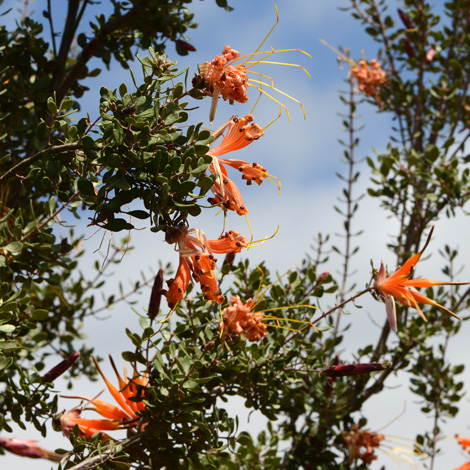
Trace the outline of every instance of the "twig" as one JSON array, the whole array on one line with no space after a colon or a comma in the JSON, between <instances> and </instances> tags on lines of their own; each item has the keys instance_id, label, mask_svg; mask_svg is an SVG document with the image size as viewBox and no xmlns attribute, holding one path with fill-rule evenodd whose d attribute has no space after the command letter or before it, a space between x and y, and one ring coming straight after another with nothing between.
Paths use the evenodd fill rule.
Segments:
<instances>
[{"instance_id":1,"label":"twig","mask_svg":"<svg viewBox=\"0 0 470 470\"><path fill-rule=\"evenodd\" d=\"M292 335L285 340L282 346L285 346L287 343L310 327L335 311L341 308L348 303L367 293L372 291L374 289L371 287L369 287L350 298L340 303L326 312L321 315L320 317L304 326L299 330L295 331Z\"/></svg>"},{"instance_id":2,"label":"twig","mask_svg":"<svg viewBox=\"0 0 470 470\"><path fill-rule=\"evenodd\" d=\"M115 451L114 448L109 450L100 452L102 453L95 457L88 458L82 462L74 466L69 468L68 470L80 470L89 469L94 467L107 461L113 457ZM125 440L117 443L124 449L139 441L143 437L143 433L140 433Z\"/></svg>"}]
</instances>

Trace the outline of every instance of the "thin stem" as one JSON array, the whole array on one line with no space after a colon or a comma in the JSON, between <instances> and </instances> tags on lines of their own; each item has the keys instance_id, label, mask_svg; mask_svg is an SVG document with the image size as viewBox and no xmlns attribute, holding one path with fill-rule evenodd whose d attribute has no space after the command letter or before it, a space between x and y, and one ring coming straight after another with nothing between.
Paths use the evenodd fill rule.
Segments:
<instances>
[{"instance_id":1,"label":"thin stem","mask_svg":"<svg viewBox=\"0 0 470 470\"><path fill-rule=\"evenodd\" d=\"M82 462L74 466L69 468L69 470L81 470L90 469L99 465L113 458L115 450L114 448L106 451L101 451L100 455L94 457L88 458ZM144 434L140 433L133 436L125 440L118 442L120 447L124 449L141 440Z\"/></svg>"},{"instance_id":2,"label":"thin stem","mask_svg":"<svg viewBox=\"0 0 470 470\"><path fill-rule=\"evenodd\" d=\"M307 324L299 330L295 331L292 335L285 340L282 346L284 346L290 341L297 336L313 325L326 317L335 311L341 308L348 303L367 293L372 291L374 287L369 287L350 298L345 300L321 315L319 318Z\"/></svg>"},{"instance_id":3,"label":"thin stem","mask_svg":"<svg viewBox=\"0 0 470 470\"><path fill-rule=\"evenodd\" d=\"M344 226L345 230L345 247L343 255L344 259L343 266L342 280L339 298L340 302L344 301L347 288L347 283L349 275L349 265L351 257L351 240L352 236L351 229L351 223L355 210L352 194L353 190L353 184L355 180L354 169L355 165L354 152L356 145L354 121L355 116L354 85L352 78L349 81L350 86L348 106L349 105L348 125L349 141L347 148L348 175L347 182L347 186L345 191L346 201L346 210ZM337 316L334 331L334 336L336 336L339 329L340 322L342 314L341 310Z\"/></svg>"}]
</instances>

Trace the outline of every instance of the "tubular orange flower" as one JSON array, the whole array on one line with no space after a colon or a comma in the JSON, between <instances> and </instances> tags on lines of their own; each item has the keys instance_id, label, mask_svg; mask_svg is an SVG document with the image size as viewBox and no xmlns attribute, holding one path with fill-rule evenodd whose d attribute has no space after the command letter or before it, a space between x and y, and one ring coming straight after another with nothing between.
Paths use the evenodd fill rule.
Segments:
<instances>
[{"instance_id":1,"label":"tubular orange flower","mask_svg":"<svg viewBox=\"0 0 470 470\"><path fill-rule=\"evenodd\" d=\"M417 302L438 307L460 320L461 318L450 310L425 296L417 291L416 288L426 288L441 285L465 285L470 284L470 282L441 282L425 278L411 279L417 264L420 258L430 241L434 229L434 225L429 234L425 245L421 251L411 257L393 274L387 277L383 262L377 275L374 284L374 288L377 293L384 301L386 305L386 310L389 323L392 330L397 331L397 322L394 298L407 307L414 307L423 320L427 320Z\"/></svg>"},{"instance_id":2,"label":"tubular orange flower","mask_svg":"<svg viewBox=\"0 0 470 470\"><path fill-rule=\"evenodd\" d=\"M208 170L216 174L217 178L211 189L215 197L208 200L212 204L221 204L225 210L234 210L240 215L245 215L248 211L243 202L239 189L232 180L228 177L226 169L224 165L228 165L242 172L242 179L246 180L249 186L254 180L259 186L266 177L280 189L280 182L278 178L272 176L260 165L256 163L250 164L245 161L218 157L232 151L238 150L250 144L264 135L263 129L255 123L252 115L249 114L244 117L240 117L234 116L217 130L213 134L216 139L222 135L226 129L228 131L220 144L207 153L213 157L213 161Z\"/></svg>"},{"instance_id":3,"label":"tubular orange flower","mask_svg":"<svg viewBox=\"0 0 470 470\"><path fill-rule=\"evenodd\" d=\"M241 252L241 249L248 247L248 243L245 237L240 235L238 232L232 230L222 235L216 240L208 240L209 245L212 251L212 252L220 254L233 253L237 253Z\"/></svg>"},{"instance_id":4,"label":"tubular orange flower","mask_svg":"<svg viewBox=\"0 0 470 470\"><path fill-rule=\"evenodd\" d=\"M470 438L466 437L463 437L457 434L456 433L455 439L456 437L457 442L462 446L463 450L467 450L467 447L470 453Z\"/></svg>"},{"instance_id":5,"label":"tubular orange flower","mask_svg":"<svg viewBox=\"0 0 470 470\"><path fill-rule=\"evenodd\" d=\"M467 462L460 466L454 469L457 470L470 470L470 461L468 462Z\"/></svg>"},{"instance_id":6,"label":"tubular orange flower","mask_svg":"<svg viewBox=\"0 0 470 470\"><path fill-rule=\"evenodd\" d=\"M228 46L224 47L222 54L211 61L202 64L200 77L208 84L205 92L208 96L212 96L212 103L209 118L211 124L214 120L219 94L232 105L235 101L243 104L248 101L247 88L253 87L278 103L286 109L288 115L287 107L265 91L262 87L267 87L300 104L305 116L304 108L300 102L274 87L272 78L250 70L254 66L260 63L292 66L301 68L310 76L304 68L297 64L267 61L267 59L277 52L285 52L298 51L310 57L307 53L299 49L273 50L259 51L279 21L279 14L276 6L277 17L276 22L258 48L251 54L240 56L240 52ZM250 79L248 74L257 74L257 79ZM267 78L269 82L262 82L260 78Z\"/></svg>"},{"instance_id":7,"label":"tubular orange flower","mask_svg":"<svg viewBox=\"0 0 470 470\"><path fill-rule=\"evenodd\" d=\"M105 401L79 396L65 397L68 398L79 398L87 402L85 408L74 408L61 415L56 421L57 424L67 438L75 425L79 426L80 436L87 438L87 439L98 432L127 428L137 426L139 419L137 412L142 410L146 407L142 400L138 401L135 400L139 393L139 389L146 388L148 384L148 380L146 376L139 376L135 371L132 379L127 378L127 372L125 367L124 372L124 379L119 375L111 355L110 360L118 380L119 390L105 377L96 359L92 355L92 358L110 393L119 405L119 407ZM95 411L106 419L86 419L81 417L81 412L86 409ZM111 438L104 433L105 440ZM94 407L88 407L89 403Z\"/></svg>"},{"instance_id":8,"label":"tubular orange flower","mask_svg":"<svg viewBox=\"0 0 470 470\"><path fill-rule=\"evenodd\" d=\"M215 266L217 261L213 254L238 253L249 246L248 240L235 231L230 231L220 236L218 240L208 240L202 230L196 229L189 229L182 225L174 227L168 227L165 239L168 243L177 245L177 250L180 254L180 262L175 278L168 281L169 290L164 294L167 298L169 307L173 310L178 302L182 300L192 274L193 280L201 284L201 289L208 301L215 301L220 304L225 300L218 287L217 279L214 272Z\"/></svg>"}]
</instances>

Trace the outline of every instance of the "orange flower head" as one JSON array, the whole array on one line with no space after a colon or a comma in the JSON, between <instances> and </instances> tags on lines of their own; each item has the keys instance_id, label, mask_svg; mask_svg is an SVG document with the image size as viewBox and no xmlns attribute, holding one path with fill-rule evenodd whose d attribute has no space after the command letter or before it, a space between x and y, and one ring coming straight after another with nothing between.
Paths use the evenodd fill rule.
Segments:
<instances>
[{"instance_id":1,"label":"orange flower head","mask_svg":"<svg viewBox=\"0 0 470 470\"><path fill-rule=\"evenodd\" d=\"M356 64L353 65L350 72L352 77L357 80L359 90L367 96L375 98L380 105L380 103L377 92L377 88L385 85L387 78L379 63L376 59L372 59L368 64L366 60L361 60Z\"/></svg>"},{"instance_id":2,"label":"orange flower head","mask_svg":"<svg viewBox=\"0 0 470 470\"><path fill-rule=\"evenodd\" d=\"M244 303L238 295L232 296L230 299L231 304L221 312L221 317L220 328L222 337L235 335L239 336L244 334L247 339L252 342L257 341L267 336L267 327L271 326L292 331L296 331L289 327L281 326L281 321L286 321L313 325L308 321L277 317L265 313L275 310L281 310L300 307L315 308L309 305L300 305L281 307L276 307L258 311L253 311L262 300L267 292L273 284L269 285L261 292L262 283L263 277L261 277L260 286L254 298L250 298ZM276 322L273 324L264 322L271 321ZM258 268L261 272L263 276L262 270Z\"/></svg>"},{"instance_id":3,"label":"orange flower head","mask_svg":"<svg viewBox=\"0 0 470 470\"><path fill-rule=\"evenodd\" d=\"M267 336L267 325L263 323L263 313L251 311L255 303L250 297L245 304L240 300L239 296L232 296L230 299L231 305L225 308L222 312L222 318L221 327L224 333L228 335L228 336L245 334L246 338L250 341L258 341L262 338Z\"/></svg>"},{"instance_id":4,"label":"orange flower head","mask_svg":"<svg viewBox=\"0 0 470 470\"><path fill-rule=\"evenodd\" d=\"M55 422L67 438L76 424L79 428L79 435L88 439L93 435L99 432L134 427L138 425L139 419L137 412L142 410L146 407L142 400L136 401L136 397L141 397L141 389L145 389L148 384L148 378L145 376L139 376L134 370L134 375L132 379L127 378L127 372L124 368L124 378L121 377L117 370L113 360L110 355L110 361L118 379L119 389L114 386L104 375L96 359L92 355L92 358L109 391L119 406L94 398L92 399L79 396L66 398L79 398L86 401L86 406L83 408L75 408L60 415ZM104 419L86 419L81 416L83 410L91 410L96 412L101 415ZM104 434L104 439L111 439L108 435ZM87 405L94 405L91 407Z\"/></svg>"},{"instance_id":5,"label":"orange flower head","mask_svg":"<svg viewBox=\"0 0 470 470\"><path fill-rule=\"evenodd\" d=\"M378 458L374 450L379 447L380 443L384 440L384 435L366 430L359 430L359 426L356 424L352 426L351 431L343 433L343 438L347 446L349 453L349 464L351 464L358 458L368 465Z\"/></svg>"},{"instance_id":6,"label":"orange flower head","mask_svg":"<svg viewBox=\"0 0 470 470\"><path fill-rule=\"evenodd\" d=\"M461 319L460 317L445 307L430 299L416 290L416 288L426 288L441 285L463 285L470 284L470 282L443 282L431 280L426 278L412 279L415 268L430 241L435 226L433 226L422 250L408 259L395 273L387 277L383 262L377 275L374 284L374 288L377 294L384 300L389 324L392 330L397 331L397 325L396 312L394 298L407 307L414 307L423 320L427 320L417 302L438 307L455 317Z\"/></svg>"},{"instance_id":7,"label":"orange flower head","mask_svg":"<svg viewBox=\"0 0 470 470\"><path fill-rule=\"evenodd\" d=\"M205 62L201 67L202 74L202 78L207 81L210 95L216 94L220 94L224 100L232 104L235 102L244 103L248 101L247 91L248 81L248 77L245 65L228 65L235 63L240 57L240 52L227 45L223 48L222 55L217 55L216 58L209 62Z\"/></svg>"},{"instance_id":8,"label":"orange flower head","mask_svg":"<svg viewBox=\"0 0 470 470\"><path fill-rule=\"evenodd\" d=\"M211 124L214 119L219 95L231 104L235 102L244 103L248 101L247 88L252 87L272 99L286 109L288 115L287 107L269 94L262 88L268 88L299 103L305 115L303 107L300 102L274 87L274 82L271 77L249 70L254 66L261 63L299 67L310 76L304 68L297 64L284 63L267 60L275 53L282 52L298 51L310 57L310 55L299 49L273 50L259 51L279 21L279 15L276 7L277 18L276 22L258 48L253 53L241 56L239 52L227 45L222 51L222 55L218 55L211 61L206 62L201 65L201 73L199 77L207 83L205 94L212 97L212 103L209 118ZM255 79L249 78L249 74L257 75ZM263 77L269 80L263 83Z\"/></svg>"}]
</instances>

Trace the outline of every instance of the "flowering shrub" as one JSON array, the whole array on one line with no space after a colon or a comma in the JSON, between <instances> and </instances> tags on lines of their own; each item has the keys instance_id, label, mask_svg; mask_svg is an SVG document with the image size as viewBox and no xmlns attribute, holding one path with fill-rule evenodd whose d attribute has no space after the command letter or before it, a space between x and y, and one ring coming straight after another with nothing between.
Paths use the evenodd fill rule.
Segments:
<instances>
[{"instance_id":1,"label":"flowering shrub","mask_svg":"<svg viewBox=\"0 0 470 470\"><path fill-rule=\"evenodd\" d=\"M344 219L344 245L322 234L299 266L275 277L264 264L250 265L250 251L277 235L261 237L256 223L239 232L229 227L233 217L249 214L242 196L268 180L280 191L282 181L268 172L269 162L245 162L243 148L283 137L272 130L283 122L274 116L270 124L254 122L267 97L287 111L283 98L300 101L274 86L274 78L254 70L261 65L303 66L271 60L276 53L304 52L298 49L277 50L267 45L274 27L253 53L243 54L229 46L190 72L163 54L171 41L181 55L197 49L184 34L195 25L186 0L134 2L112 1L86 31L82 24L84 12L93 2L70 0L63 32L58 36L51 1L42 14L51 36L47 43L42 25L24 12L15 29L0 28L0 310L1 452L56 462L59 470L95 468L186 469L364 469L389 457L404 465L436 468L444 421L457 416L464 386L459 378L464 366L450 364L446 348L465 320L470 294L466 281L458 281L457 250L445 245L442 282L423 277L426 261L421 259L435 228L469 202L470 188L467 147L470 46L468 39L468 2L450 1L443 6L450 29L424 0L408 0L405 9L388 16L384 2L350 0L352 13L378 45L374 60L352 59L351 52L334 51L352 66L344 76L349 92L341 94L348 137L344 144L343 206L335 207ZM178 267L165 267L98 306L97 294L112 266L120 274L122 254L132 256L127 239L120 244L113 238L93 280L77 268L84 238L64 222L66 213L105 233L125 232L130 238L143 220L151 232L164 234L163 249L177 251ZM353 256L359 249L354 218L361 204L355 192L362 160L366 160L373 179L366 197L379 198L384 212L395 221L397 237L387 244L397 256L398 267L388 276L384 263L365 280L356 275ZM419 397L422 413L433 417L431 430L408 436L408 445L393 445L393 439L367 425L366 405L372 396L378 398L396 372L409 381L409 389ZM149 298L147 310L135 308L140 325L122 325L130 341L122 346L123 375L111 359L117 382L107 379L82 328L89 318L115 304L131 306L134 297ZM109 68L112 56L123 68L130 68L137 47L149 51L136 55L143 76L113 90L102 86L97 109L81 111L79 100L87 90L87 79L100 73L88 68L92 58ZM373 157L358 156L357 107L370 106L393 119L388 146ZM344 344L351 323L371 321L358 313L365 298L375 303L372 320L382 324L376 338L362 335L360 348L352 352ZM192 120L195 103L207 108L212 123L218 102L227 107L234 103L253 105L212 131ZM229 413L234 397L243 398L246 409L259 412L270 421L264 430L239 431L236 411ZM70 441L70 447L54 451L27 438L31 424L45 436L60 430ZM80 377L102 378L112 399L81 391ZM220 233L208 234L201 213L220 213ZM59 397L75 400L71 408L58 406ZM12 422L23 429L24 436L13 436ZM457 441L467 450L469 439L457 436ZM310 202L300 201L306 219ZM64 377L71 392L59 391ZM246 184L236 185L236 170ZM217 0L218 6L230 10L225 0Z\"/></svg>"}]
</instances>

